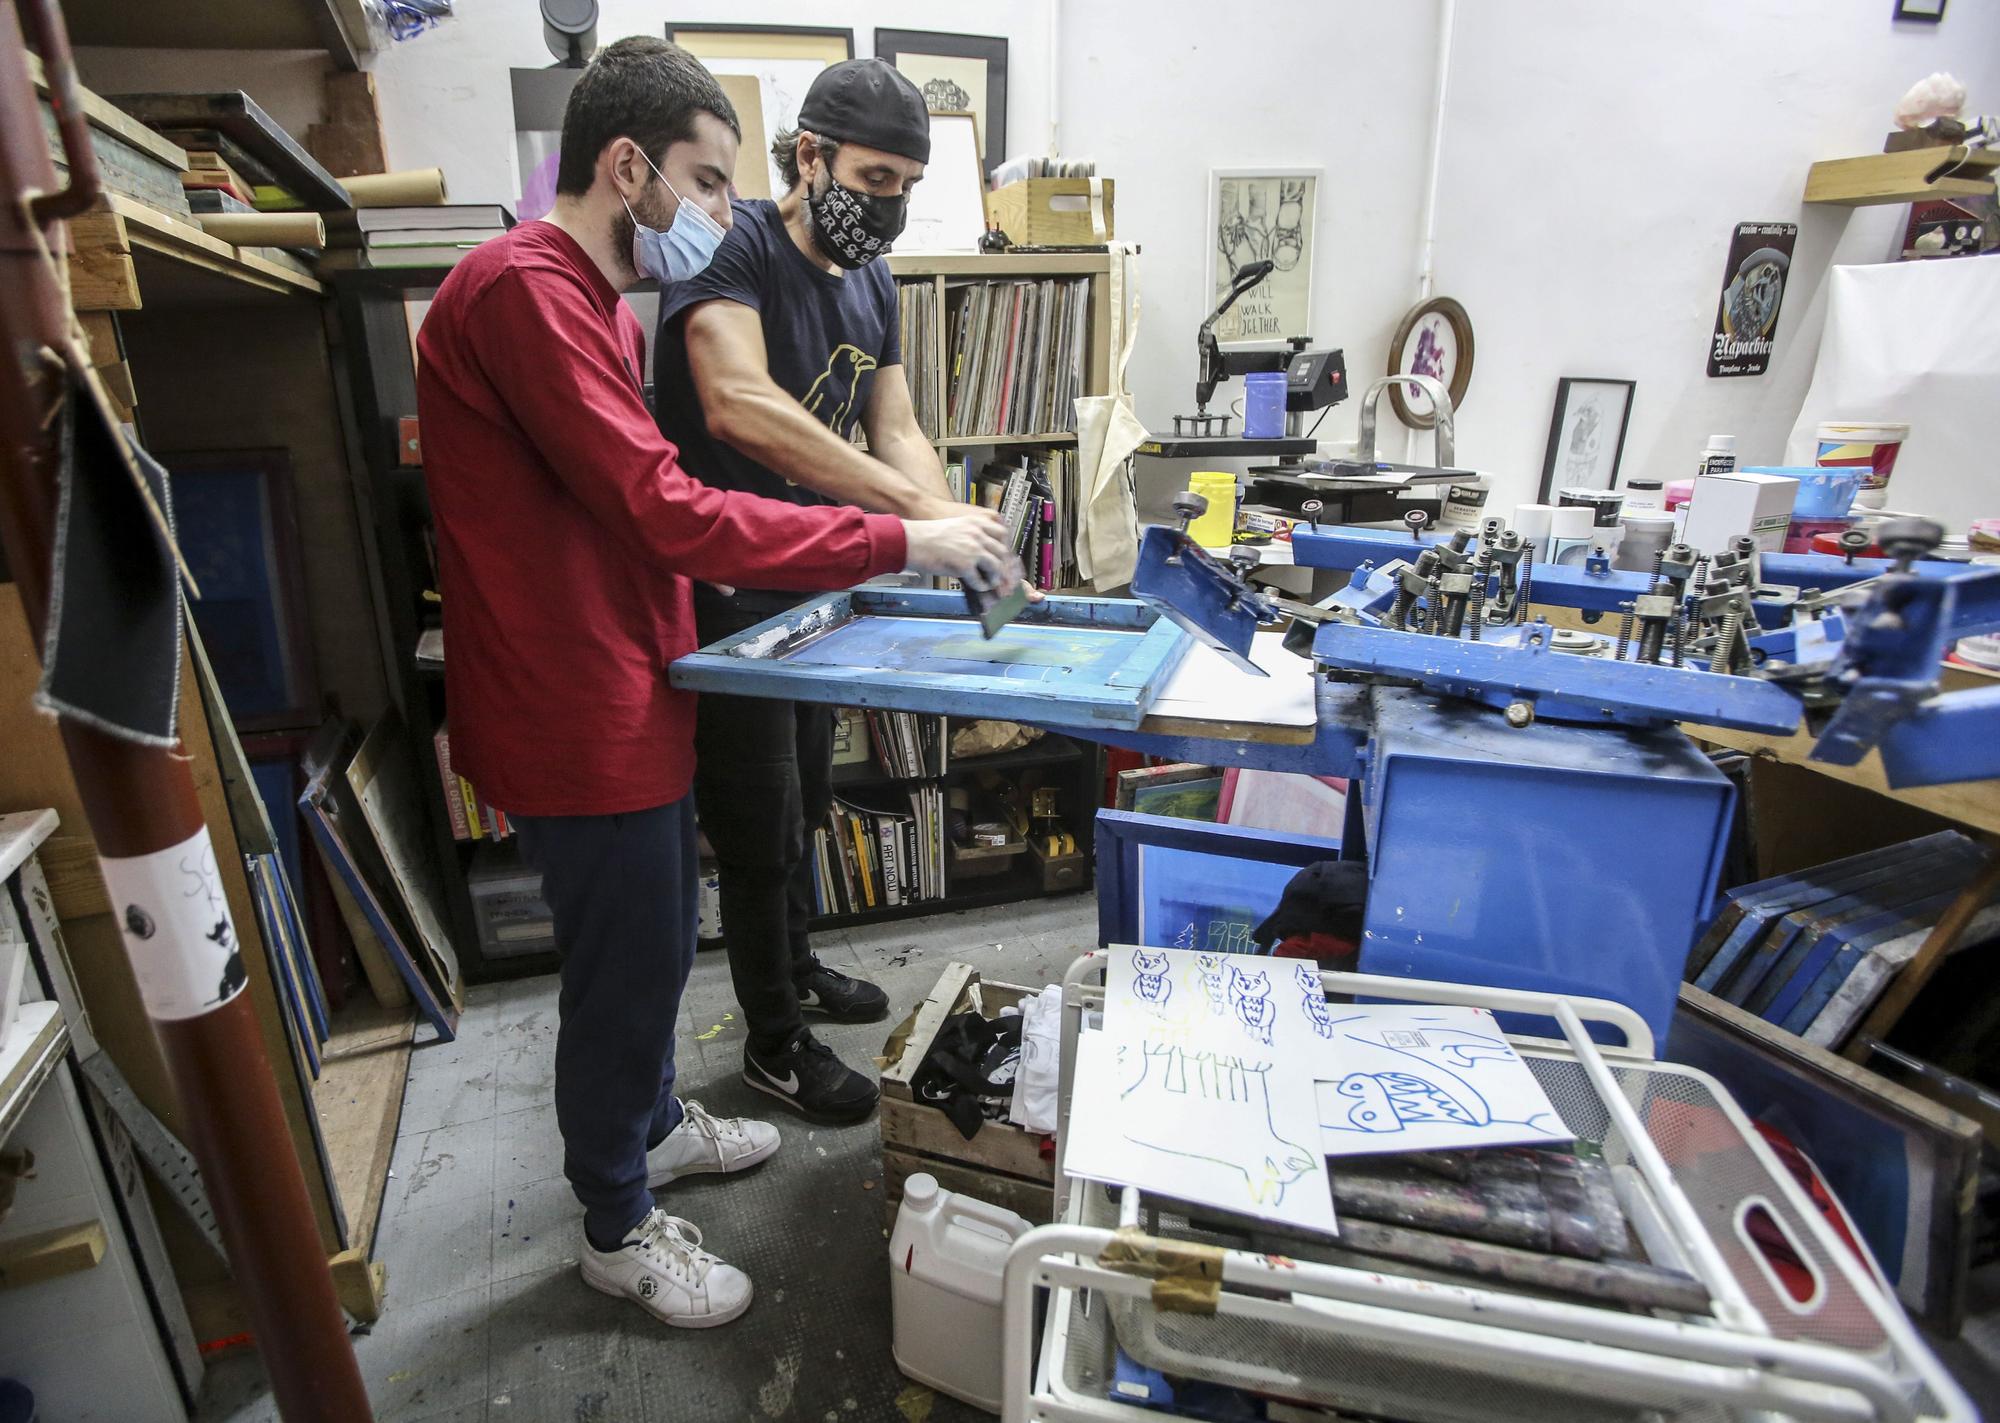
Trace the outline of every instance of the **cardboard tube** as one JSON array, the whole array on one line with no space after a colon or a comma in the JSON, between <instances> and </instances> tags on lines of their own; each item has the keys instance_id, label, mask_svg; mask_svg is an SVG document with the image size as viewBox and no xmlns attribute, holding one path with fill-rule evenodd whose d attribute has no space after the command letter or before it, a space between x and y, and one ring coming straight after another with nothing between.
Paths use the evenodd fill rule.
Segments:
<instances>
[{"instance_id":1,"label":"cardboard tube","mask_svg":"<svg viewBox=\"0 0 2000 1423\"><path fill-rule=\"evenodd\" d=\"M299 212L295 213L224 213L195 215L204 233L235 245L322 249L326 243L324 222L318 213Z\"/></svg>"},{"instance_id":2,"label":"cardboard tube","mask_svg":"<svg viewBox=\"0 0 2000 1423\"><path fill-rule=\"evenodd\" d=\"M446 182L441 168L431 168L391 173L348 177L340 180L355 208L399 206L441 205L446 201Z\"/></svg>"}]
</instances>

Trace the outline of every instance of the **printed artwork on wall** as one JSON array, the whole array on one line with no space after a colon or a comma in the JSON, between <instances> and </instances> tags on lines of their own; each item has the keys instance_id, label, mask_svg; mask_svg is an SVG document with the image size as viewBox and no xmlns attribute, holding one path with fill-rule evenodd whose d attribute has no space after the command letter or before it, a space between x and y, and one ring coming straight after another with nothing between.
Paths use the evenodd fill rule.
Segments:
<instances>
[{"instance_id":1,"label":"printed artwork on wall","mask_svg":"<svg viewBox=\"0 0 2000 1423\"><path fill-rule=\"evenodd\" d=\"M703 24L668 24L665 37L691 52L716 76L747 76L755 79L759 93L760 121L766 144L782 130L796 128L799 109L812 82L824 68L853 57L853 31L844 28ZM775 194L782 188L773 168L769 189ZM742 148L748 151L751 137L746 129Z\"/></svg>"},{"instance_id":2,"label":"printed artwork on wall","mask_svg":"<svg viewBox=\"0 0 2000 1423\"><path fill-rule=\"evenodd\" d=\"M1321 171L1316 169L1212 170L1210 181L1208 263L1211 306L1225 295L1236 272L1245 265L1267 260L1274 264L1271 273L1245 293L1217 322L1213 331L1220 343L1280 342L1291 336L1310 335L1312 258Z\"/></svg>"},{"instance_id":3,"label":"printed artwork on wall","mask_svg":"<svg viewBox=\"0 0 2000 1423\"><path fill-rule=\"evenodd\" d=\"M1710 377L1731 377L1763 374L1768 369L1798 229L1795 223L1739 223L1730 246L1707 367Z\"/></svg>"},{"instance_id":4,"label":"printed artwork on wall","mask_svg":"<svg viewBox=\"0 0 2000 1423\"><path fill-rule=\"evenodd\" d=\"M1559 385L1545 456L1539 500L1548 503L1556 490L1575 488L1606 490L1615 489L1635 386L1634 381L1604 378L1561 378Z\"/></svg>"},{"instance_id":5,"label":"printed artwork on wall","mask_svg":"<svg viewBox=\"0 0 2000 1423\"><path fill-rule=\"evenodd\" d=\"M1006 38L879 28L875 32L875 53L912 80L923 94L928 109L935 113L955 112L972 114L983 140L982 177L1005 161L1007 136L1007 94L1008 42Z\"/></svg>"}]
</instances>

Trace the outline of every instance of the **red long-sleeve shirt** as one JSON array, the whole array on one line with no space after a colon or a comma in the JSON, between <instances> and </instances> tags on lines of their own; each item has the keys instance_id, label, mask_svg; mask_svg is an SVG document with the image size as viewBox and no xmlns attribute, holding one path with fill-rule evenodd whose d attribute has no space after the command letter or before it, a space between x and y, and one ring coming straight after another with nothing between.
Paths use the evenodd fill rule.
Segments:
<instances>
[{"instance_id":1,"label":"red long-sleeve shirt","mask_svg":"<svg viewBox=\"0 0 2000 1423\"><path fill-rule=\"evenodd\" d=\"M695 697L668 686L667 665L696 647L689 579L806 591L845 587L902 567L907 552L900 520L844 507L809 508L711 488L687 476L642 402L642 329L595 264L569 236L547 222L530 222L478 247L445 279L420 329L417 393L443 600L452 763L496 808L520 815L610 814L679 800L691 788Z\"/></svg>"}]
</instances>

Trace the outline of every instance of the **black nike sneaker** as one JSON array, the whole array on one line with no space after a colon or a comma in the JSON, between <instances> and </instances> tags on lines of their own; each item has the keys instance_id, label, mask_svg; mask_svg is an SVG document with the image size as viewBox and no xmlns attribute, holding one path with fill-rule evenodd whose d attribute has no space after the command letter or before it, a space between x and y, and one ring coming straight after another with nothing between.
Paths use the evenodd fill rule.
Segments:
<instances>
[{"instance_id":1,"label":"black nike sneaker","mask_svg":"<svg viewBox=\"0 0 2000 1423\"><path fill-rule=\"evenodd\" d=\"M877 986L828 968L815 960L813 970L796 984L801 1011L822 1015L834 1022L851 1024L877 1022L888 1016L887 995Z\"/></svg>"},{"instance_id":2,"label":"black nike sneaker","mask_svg":"<svg viewBox=\"0 0 2000 1423\"><path fill-rule=\"evenodd\" d=\"M880 1090L871 1078L844 1065L831 1049L812 1038L810 1031L802 1028L778 1052L762 1054L745 1047L743 1078L749 1087L774 1097L808 1120L829 1125L844 1125L863 1121L875 1110Z\"/></svg>"}]
</instances>

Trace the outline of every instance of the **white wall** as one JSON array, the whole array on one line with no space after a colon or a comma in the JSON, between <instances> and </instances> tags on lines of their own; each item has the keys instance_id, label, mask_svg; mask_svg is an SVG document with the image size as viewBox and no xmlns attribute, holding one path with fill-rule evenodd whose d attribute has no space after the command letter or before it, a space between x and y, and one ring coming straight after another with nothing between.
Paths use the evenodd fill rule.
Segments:
<instances>
[{"instance_id":1,"label":"white wall","mask_svg":"<svg viewBox=\"0 0 2000 1423\"><path fill-rule=\"evenodd\" d=\"M1628 0L1540 0L1535 4L1458 3L1441 185L1437 254L1439 290L1463 300L1476 325L1479 359L1459 428L1460 457L1499 474L1501 503L1533 498L1560 376L1614 376L1638 382L1621 473L1686 478L1707 433L1736 433L1742 463L1778 463L1813 369L1829 264L1883 261L1901 236L1905 206L1850 209L1802 205L1805 173L1815 159L1879 152L1894 102L1916 78L1946 68L1968 83L1976 106L2000 108L2000 5L1952 5L1939 26L1893 22L1889 0L1685 0L1672 6ZM1800 230L1770 371L1759 377L1709 379L1704 363L1734 223L1797 220Z\"/></svg>"},{"instance_id":2,"label":"white wall","mask_svg":"<svg viewBox=\"0 0 2000 1423\"><path fill-rule=\"evenodd\" d=\"M551 63L534 0L458 0L456 17L413 40L393 45L373 60L391 168L443 166L454 200L514 202L519 193L509 69L542 67ZM857 56L872 54L876 26L1005 36L1009 41L1008 150L1045 144L1048 124L1048 7L1044 0L1003 7L962 0L758 0L752 7L726 0L679 0L668 6L631 0L600 0L599 43L634 34L664 36L668 15L682 23L719 22L852 27Z\"/></svg>"}]
</instances>

